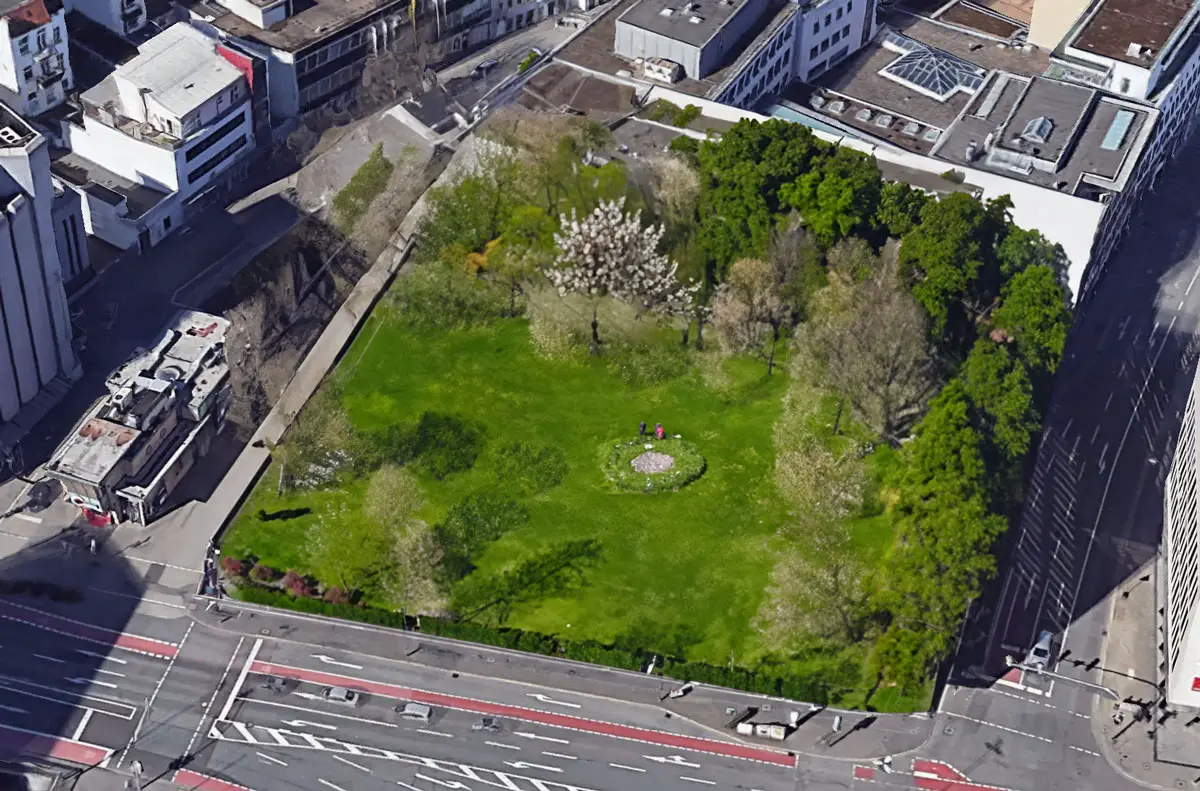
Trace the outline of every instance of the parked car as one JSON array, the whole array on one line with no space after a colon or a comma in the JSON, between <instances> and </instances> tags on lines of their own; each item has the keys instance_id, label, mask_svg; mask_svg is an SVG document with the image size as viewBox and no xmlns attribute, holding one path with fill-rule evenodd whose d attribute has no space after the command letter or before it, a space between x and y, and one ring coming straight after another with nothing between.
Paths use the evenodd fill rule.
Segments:
<instances>
[{"instance_id":1,"label":"parked car","mask_svg":"<svg viewBox=\"0 0 1200 791\"><path fill-rule=\"evenodd\" d=\"M394 710L403 719L428 723L432 720L433 711L431 707L427 705L413 702L408 702L395 706Z\"/></svg>"},{"instance_id":2,"label":"parked car","mask_svg":"<svg viewBox=\"0 0 1200 791\"><path fill-rule=\"evenodd\" d=\"M499 61L495 59L487 59L477 64L471 72L471 76L476 79L481 78L487 75L499 65Z\"/></svg>"},{"instance_id":3,"label":"parked car","mask_svg":"<svg viewBox=\"0 0 1200 791\"><path fill-rule=\"evenodd\" d=\"M321 693L324 700L331 703L352 707L358 706L361 701L361 695L357 692L348 689L344 687L326 687Z\"/></svg>"},{"instance_id":4,"label":"parked car","mask_svg":"<svg viewBox=\"0 0 1200 791\"><path fill-rule=\"evenodd\" d=\"M496 717L485 716L472 725L472 730L493 733L498 733L501 729L500 722Z\"/></svg>"}]
</instances>

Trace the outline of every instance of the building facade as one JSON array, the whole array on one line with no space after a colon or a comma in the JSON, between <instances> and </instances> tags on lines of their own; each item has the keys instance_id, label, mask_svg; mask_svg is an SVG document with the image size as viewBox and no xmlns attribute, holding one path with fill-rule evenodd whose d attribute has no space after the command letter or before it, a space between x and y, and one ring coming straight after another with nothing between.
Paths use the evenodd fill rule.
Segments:
<instances>
[{"instance_id":1,"label":"building facade","mask_svg":"<svg viewBox=\"0 0 1200 791\"><path fill-rule=\"evenodd\" d=\"M63 483L65 500L80 508L91 522L147 524L161 513L171 492L196 461L204 455L223 426L232 395L224 344L230 323L221 317L184 310L169 325L152 349L139 351L106 379L107 395L100 399L58 447L46 467L47 474Z\"/></svg>"},{"instance_id":2,"label":"building facade","mask_svg":"<svg viewBox=\"0 0 1200 791\"><path fill-rule=\"evenodd\" d=\"M1162 557L1164 572L1160 587L1164 599L1165 653L1167 686L1166 697L1171 704L1200 707L1200 631L1197 627L1197 615L1200 608L1200 512L1198 508L1198 481L1200 477L1200 458L1197 446L1197 403L1200 398L1200 376L1193 382L1182 421L1180 434L1165 485Z\"/></svg>"},{"instance_id":3,"label":"building facade","mask_svg":"<svg viewBox=\"0 0 1200 791\"><path fill-rule=\"evenodd\" d=\"M69 59L65 13L61 0L18 0L18 2L0 2L0 30L3 34L3 43L0 47L0 94L6 103L23 116L36 116L62 104L74 84Z\"/></svg>"},{"instance_id":4,"label":"building facade","mask_svg":"<svg viewBox=\"0 0 1200 791\"><path fill-rule=\"evenodd\" d=\"M81 373L72 341L72 332L53 218L55 192L51 179L48 146L44 138L8 108L0 105L0 203L4 204L0 224L0 455L8 452Z\"/></svg>"},{"instance_id":5,"label":"building facade","mask_svg":"<svg viewBox=\"0 0 1200 791\"><path fill-rule=\"evenodd\" d=\"M149 22L145 0L65 0L67 9L77 11L92 21L106 28L119 36L126 37L134 36L146 28Z\"/></svg>"}]
</instances>

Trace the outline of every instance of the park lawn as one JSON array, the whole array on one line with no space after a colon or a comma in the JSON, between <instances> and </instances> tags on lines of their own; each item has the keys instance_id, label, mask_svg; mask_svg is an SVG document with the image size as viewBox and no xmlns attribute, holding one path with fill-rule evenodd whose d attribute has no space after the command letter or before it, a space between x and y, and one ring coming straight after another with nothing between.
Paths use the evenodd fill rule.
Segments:
<instances>
[{"instance_id":1,"label":"park lawn","mask_svg":"<svg viewBox=\"0 0 1200 791\"><path fill-rule=\"evenodd\" d=\"M486 448L474 468L439 481L423 478L428 501L420 516L435 524L464 495L494 485L492 453L513 441L555 445L566 452L571 469L561 486L525 501L530 521L492 544L478 563L482 574L498 570L556 542L593 538L601 544L601 560L571 594L518 606L505 625L583 639L610 641L630 632L662 641L649 650L685 651L688 659L752 667L771 652L750 625L761 603L776 556L777 530L788 516L774 486L772 431L789 381L783 368L768 378L761 363L747 359L726 360L726 383L717 392L693 372L660 384L634 389L613 372L603 357L559 362L535 355L525 320L505 320L485 327L425 335L388 319L383 308L377 310L333 375L348 415L357 428L369 430L396 423L411 424L426 410L462 415L485 426ZM305 530L321 512L335 519L359 519L365 480L354 480L337 489L277 495L278 470L273 467L261 480L226 535L223 551L236 557L252 554L273 568L306 570ZM635 436L639 421L658 423L698 445L709 463L705 476L679 492L647 495L619 492L604 478L603 463L614 442ZM886 517L858 519L852 527L855 546L870 563L879 563L892 537ZM260 521L254 514L306 508L312 512L286 520Z\"/></svg>"}]
</instances>

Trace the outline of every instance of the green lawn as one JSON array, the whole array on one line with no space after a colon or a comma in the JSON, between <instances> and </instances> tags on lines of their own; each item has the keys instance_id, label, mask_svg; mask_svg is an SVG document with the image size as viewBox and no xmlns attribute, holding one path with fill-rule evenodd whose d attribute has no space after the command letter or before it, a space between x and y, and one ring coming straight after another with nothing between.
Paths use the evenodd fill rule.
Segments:
<instances>
[{"instance_id":1,"label":"green lawn","mask_svg":"<svg viewBox=\"0 0 1200 791\"><path fill-rule=\"evenodd\" d=\"M381 307L365 326L335 375L346 412L358 429L413 423L426 410L463 416L485 426L487 445L473 469L441 480L423 479L428 500L420 516L434 524L466 494L494 485L493 452L514 440L557 446L566 452L571 469L561 486L526 500L530 521L489 546L476 573L494 572L557 542L593 538L601 544L602 557L581 586L563 598L551 598L518 607L505 624L573 638L609 641L631 632L664 642L646 648L685 651L688 659L752 667L771 652L751 627L776 557L776 531L787 516L774 485L772 433L789 382L783 368L768 379L759 361L728 359L720 391L710 388L695 370L661 384L636 389L616 374L603 357L566 362L543 359L533 352L525 320L504 320L487 327L425 335L387 320ZM307 571L305 531L318 513L336 513L335 519L360 519L365 478L336 489L277 495L278 472L273 468L264 477L225 536L223 551L232 557L253 554L273 568ZM707 459L707 473L681 491L648 495L620 492L604 478L603 465L614 443L634 436L642 419L696 443ZM861 518L852 527L855 548L876 563L892 539L886 517ZM292 519L262 522L254 516L261 510L312 509ZM854 646L840 654L853 662L863 658Z\"/></svg>"}]
</instances>

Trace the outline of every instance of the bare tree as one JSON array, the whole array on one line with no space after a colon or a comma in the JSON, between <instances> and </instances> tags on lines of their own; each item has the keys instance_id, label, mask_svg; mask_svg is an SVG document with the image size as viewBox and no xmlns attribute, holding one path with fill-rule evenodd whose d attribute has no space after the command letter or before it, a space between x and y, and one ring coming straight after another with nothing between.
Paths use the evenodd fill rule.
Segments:
<instances>
[{"instance_id":1,"label":"bare tree","mask_svg":"<svg viewBox=\"0 0 1200 791\"><path fill-rule=\"evenodd\" d=\"M803 544L780 558L772 572L769 585L755 622L755 627L777 646L786 647L805 635L838 638L848 643L861 640L864 630L867 601L865 580L866 571L853 555L848 532L842 526L830 526L825 529L805 534Z\"/></svg>"},{"instance_id":2,"label":"bare tree","mask_svg":"<svg viewBox=\"0 0 1200 791\"><path fill-rule=\"evenodd\" d=\"M927 341L927 320L925 314L903 286L895 264L890 258L877 264L873 274L858 283L843 270L831 270L829 284L814 296L810 319L797 336L797 363L812 380L837 392L850 405L856 417L889 442L899 442L918 419L937 385L936 371Z\"/></svg>"},{"instance_id":3,"label":"bare tree","mask_svg":"<svg viewBox=\"0 0 1200 791\"><path fill-rule=\"evenodd\" d=\"M780 451L777 455L775 475L776 485L791 508L797 529L820 531L828 526L843 523L861 506L865 480L863 463L856 451L831 451L815 432L803 437L797 445Z\"/></svg>"},{"instance_id":4,"label":"bare tree","mask_svg":"<svg viewBox=\"0 0 1200 791\"><path fill-rule=\"evenodd\" d=\"M725 283L720 286L714 298L712 309L712 322L727 350L734 353L750 353L766 362L768 376L773 373L778 345L791 313L780 298L774 271L770 264L759 259L741 259L734 264Z\"/></svg>"},{"instance_id":5,"label":"bare tree","mask_svg":"<svg viewBox=\"0 0 1200 791\"><path fill-rule=\"evenodd\" d=\"M652 177L652 192L659 205L661 215L668 224L688 223L694 222L700 191L699 174L677 155L655 157L649 161Z\"/></svg>"}]
</instances>

